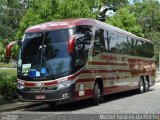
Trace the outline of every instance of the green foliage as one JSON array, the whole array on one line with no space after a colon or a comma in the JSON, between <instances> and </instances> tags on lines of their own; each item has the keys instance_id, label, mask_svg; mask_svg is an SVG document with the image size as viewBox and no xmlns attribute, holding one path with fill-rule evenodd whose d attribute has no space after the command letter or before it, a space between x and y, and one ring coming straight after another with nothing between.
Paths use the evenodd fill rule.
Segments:
<instances>
[{"instance_id":1,"label":"green foliage","mask_svg":"<svg viewBox=\"0 0 160 120\"><path fill-rule=\"evenodd\" d=\"M65 0L61 2L60 1L59 6L57 10L58 13L55 17L58 19L74 18L76 17L77 18L84 18L88 17L90 18L94 18L93 14L92 14L90 9L89 6L85 0L77 0L79 1L75 0Z\"/></svg>"},{"instance_id":2,"label":"green foliage","mask_svg":"<svg viewBox=\"0 0 160 120\"><path fill-rule=\"evenodd\" d=\"M7 44L15 39L15 35L19 27L19 22L24 13L26 9L26 4L24 4L26 0L22 1L23 0L0 0L0 48L1 46L0 51L0 59L1 63L2 61L4 62L6 61L5 54L5 48Z\"/></svg>"},{"instance_id":3,"label":"green foliage","mask_svg":"<svg viewBox=\"0 0 160 120\"><path fill-rule=\"evenodd\" d=\"M151 31L152 32L156 31L160 32L160 20L159 22L160 16L160 3L158 1L154 0L145 0L142 2L135 2L135 4L130 7L130 10L135 13L135 15L137 19L138 24L142 27L145 37L148 38L148 33L149 35Z\"/></svg>"},{"instance_id":4,"label":"green foliage","mask_svg":"<svg viewBox=\"0 0 160 120\"><path fill-rule=\"evenodd\" d=\"M91 18L95 18L95 17L92 13L90 8L89 7L88 3L84 0L48 0L47 1L41 0L33 0L31 3L31 5L22 19L20 23L20 27L17 34L16 38L21 38L23 33L25 29L33 25L49 21L61 19L72 18L78 18L82 17L86 18L87 17Z\"/></svg>"},{"instance_id":5,"label":"green foliage","mask_svg":"<svg viewBox=\"0 0 160 120\"><path fill-rule=\"evenodd\" d=\"M97 8L100 6L101 6L105 3L101 0L86 0L86 1L88 4L90 8L90 9Z\"/></svg>"},{"instance_id":6,"label":"green foliage","mask_svg":"<svg viewBox=\"0 0 160 120\"><path fill-rule=\"evenodd\" d=\"M23 13L25 7L21 1L22 0L1 0L0 3L0 19L1 17L0 22L0 34L3 38L8 40L11 41L14 39L14 35L15 35L19 26L19 22Z\"/></svg>"},{"instance_id":7,"label":"green foliage","mask_svg":"<svg viewBox=\"0 0 160 120\"><path fill-rule=\"evenodd\" d=\"M2 40L4 39L1 37L0 38L0 60L1 62L4 61L5 57L5 47Z\"/></svg>"},{"instance_id":8,"label":"green foliage","mask_svg":"<svg viewBox=\"0 0 160 120\"><path fill-rule=\"evenodd\" d=\"M0 71L0 93L1 99L6 100L12 100L14 97L16 93L16 88L15 84L16 80L16 76L15 72L12 72L12 74L9 73L14 70L9 71L11 70L7 71L9 72L5 71Z\"/></svg>"},{"instance_id":9,"label":"green foliage","mask_svg":"<svg viewBox=\"0 0 160 120\"><path fill-rule=\"evenodd\" d=\"M123 7L127 6L129 4L128 0L101 0L102 4L103 2L105 6L106 5L112 9L112 10L116 11L122 8Z\"/></svg>"},{"instance_id":10,"label":"green foliage","mask_svg":"<svg viewBox=\"0 0 160 120\"><path fill-rule=\"evenodd\" d=\"M0 0L0 61L6 61L5 56L5 47L8 43L16 38L17 40L21 39L25 29L36 24L37 24L49 21L57 20L59 19L88 17L89 18L99 18L103 20L107 17L106 22L115 26L119 27L135 34L139 36L147 38L153 40L155 47L155 52L156 58L158 58L157 54L159 51L158 47L159 43L160 23L160 3L156 0L134 0L133 4L129 5L129 0L45 0ZM116 12L115 16L109 17L105 14L108 9ZM16 59L17 55L18 47L16 46L13 50L12 58ZM106 7L104 10L100 11L102 7ZM93 14L93 8L97 10Z\"/></svg>"},{"instance_id":11,"label":"green foliage","mask_svg":"<svg viewBox=\"0 0 160 120\"><path fill-rule=\"evenodd\" d=\"M0 68L11 68L16 67L15 63L14 65L13 62L9 63L6 63L2 62L4 63L0 62ZM12 72L12 71L11 70L11 72Z\"/></svg>"},{"instance_id":12,"label":"green foliage","mask_svg":"<svg viewBox=\"0 0 160 120\"><path fill-rule=\"evenodd\" d=\"M160 3L156 0L144 0L143 2L139 2L139 0L137 0L134 5L133 4L130 8L130 11L134 12L138 23L141 27L143 31L144 35L144 37L153 41L154 45L154 50L156 61L157 65L158 64L160 49L160 39L159 41L160 35L160 20L159 22L160 18Z\"/></svg>"},{"instance_id":13,"label":"green foliage","mask_svg":"<svg viewBox=\"0 0 160 120\"><path fill-rule=\"evenodd\" d=\"M154 51L156 62L156 64L160 64L158 63L159 59L160 47L159 48L160 44L160 38L159 40L160 36L160 33L155 31L153 32L148 33L148 39L152 40L154 45Z\"/></svg>"},{"instance_id":14,"label":"green foliage","mask_svg":"<svg viewBox=\"0 0 160 120\"><path fill-rule=\"evenodd\" d=\"M128 7L124 8L123 8L118 11L117 12L115 15L107 19L106 22L113 25L123 29L139 36L142 36L143 38L143 35L141 27L136 21L135 13L133 11L132 13L130 12L129 11Z\"/></svg>"}]
</instances>

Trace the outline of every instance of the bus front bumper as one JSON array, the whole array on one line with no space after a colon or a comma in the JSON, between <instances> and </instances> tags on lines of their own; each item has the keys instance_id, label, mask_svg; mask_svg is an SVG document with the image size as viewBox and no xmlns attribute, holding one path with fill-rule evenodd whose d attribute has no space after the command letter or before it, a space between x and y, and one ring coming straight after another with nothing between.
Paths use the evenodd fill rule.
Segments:
<instances>
[{"instance_id":1,"label":"bus front bumper","mask_svg":"<svg viewBox=\"0 0 160 120\"><path fill-rule=\"evenodd\" d=\"M74 88L75 90L74 84L73 84L68 87L60 89L53 90L49 90L35 91L25 91L18 89L17 90L17 91L19 98L20 101L33 102L51 102L66 103L72 102L74 99L74 90L75 92Z\"/></svg>"}]
</instances>

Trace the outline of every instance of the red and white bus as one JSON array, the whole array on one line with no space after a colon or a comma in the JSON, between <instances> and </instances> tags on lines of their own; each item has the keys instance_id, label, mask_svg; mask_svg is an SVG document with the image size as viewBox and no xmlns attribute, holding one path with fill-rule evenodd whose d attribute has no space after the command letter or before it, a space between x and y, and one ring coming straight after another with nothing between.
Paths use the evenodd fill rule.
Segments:
<instances>
[{"instance_id":1,"label":"red and white bus","mask_svg":"<svg viewBox=\"0 0 160 120\"><path fill-rule=\"evenodd\" d=\"M25 32L22 40L17 43L20 45L17 69L17 90L20 100L27 101L39 101L52 103L66 103L85 99L92 98L93 103L97 105L102 100L104 95L135 89L142 93L149 90L149 87L155 84L155 64L153 47L153 43L149 40L140 37L121 29L96 20L85 18L80 19L69 19L44 23L30 27ZM7 53L9 57L12 45L16 43L13 42L7 46Z\"/></svg>"}]
</instances>

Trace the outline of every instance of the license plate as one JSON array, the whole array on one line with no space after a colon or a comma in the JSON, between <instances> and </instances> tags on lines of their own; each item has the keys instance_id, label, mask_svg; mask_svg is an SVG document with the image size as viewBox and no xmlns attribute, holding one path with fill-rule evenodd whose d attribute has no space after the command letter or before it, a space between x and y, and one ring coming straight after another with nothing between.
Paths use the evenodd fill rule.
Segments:
<instances>
[{"instance_id":1,"label":"license plate","mask_svg":"<svg viewBox=\"0 0 160 120\"><path fill-rule=\"evenodd\" d=\"M45 99L45 95L37 95L36 94L35 99L39 99L37 100L41 99Z\"/></svg>"}]
</instances>

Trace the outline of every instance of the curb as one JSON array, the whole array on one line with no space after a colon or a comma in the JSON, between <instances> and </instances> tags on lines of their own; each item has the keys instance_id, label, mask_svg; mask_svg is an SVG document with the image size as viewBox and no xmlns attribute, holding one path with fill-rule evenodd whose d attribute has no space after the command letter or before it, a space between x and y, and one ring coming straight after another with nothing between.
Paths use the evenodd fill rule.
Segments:
<instances>
[{"instance_id":1,"label":"curb","mask_svg":"<svg viewBox=\"0 0 160 120\"><path fill-rule=\"evenodd\" d=\"M28 103L26 106L26 104L18 106L16 106L8 108L0 109L0 113L5 112L9 112L10 111L22 109L27 108L34 107L45 104L43 103ZM13 104L14 104L14 103L13 102Z\"/></svg>"}]
</instances>

